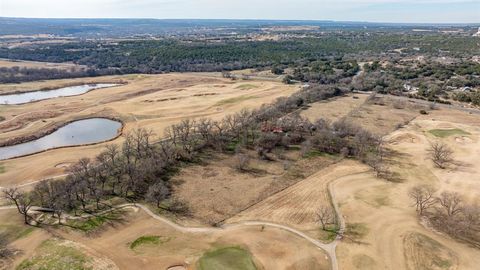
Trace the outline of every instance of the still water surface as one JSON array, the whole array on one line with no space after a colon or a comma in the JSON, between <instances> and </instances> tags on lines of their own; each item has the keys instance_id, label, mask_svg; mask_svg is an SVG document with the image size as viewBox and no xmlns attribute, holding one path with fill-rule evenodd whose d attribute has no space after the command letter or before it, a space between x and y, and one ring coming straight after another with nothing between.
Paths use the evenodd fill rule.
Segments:
<instances>
[{"instance_id":1,"label":"still water surface","mask_svg":"<svg viewBox=\"0 0 480 270\"><path fill-rule=\"evenodd\" d=\"M36 91L23 93L3 95L0 95L0 104L13 104L11 105L23 104L36 101L54 98L59 97L64 97L80 95L95 89L106 88L116 86L119 84L89 84L87 85L83 85L67 87L57 89L41 91Z\"/></svg>"},{"instance_id":2,"label":"still water surface","mask_svg":"<svg viewBox=\"0 0 480 270\"><path fill-rule=\"evenodd\" d=\"M112 139L116 137L123 123L103 118L90 118L92 119L79 120L68 124L62 127L50 134L32 141L10 146L0 147L0 160L3 160L35 153L50 149L61 147L98 143Z\"/></svg>"}]
</instances>

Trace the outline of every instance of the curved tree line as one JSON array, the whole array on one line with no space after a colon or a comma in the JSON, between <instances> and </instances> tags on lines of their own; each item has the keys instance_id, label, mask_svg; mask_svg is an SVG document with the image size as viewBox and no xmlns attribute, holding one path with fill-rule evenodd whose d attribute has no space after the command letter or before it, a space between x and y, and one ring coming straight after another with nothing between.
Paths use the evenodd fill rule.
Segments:
<instances>
[{"instance_id":1,"label":"curved tree line","mask_svg":"<svg viewBox=\"0 0 480 270\"><path fill-rule=\"evenodd\" d=\"M343 120L333 123L321 120L312 123L299 115L298 110L310 103L345 94L347 90L330 86L314 86L303 89L289 97L280 98L274 103L255 110L243 110L217 121L209 119L192 120L188 119L165 129L165 138L155 143L152 132L142 129L136 130L126 136L122 145L109 145L94 159L82 158L68 169L68 175L65 179L53 181L46 180L37 184L31 192L26 193L14 188L5 190L4 196L17 206L18 212L23 215L26 223L30 222L29 210L33 205L40 206L52 212L61 223L63 213L79 214L79 212L94 213L111 207L115 198L120 198L131 201L146 201L173 213L188 214L188 206L172 197L170 177L183 164L195 161L205 149L211 149L215 151L228 152L244 148L255 149L260 158L269 159L270 152L277 147L288 147L292 145L301 145L304 153L315 150L332 154L355 157L368 163L375 169L381 159L381 140L363 129Z\"/></svg>"}]
</instances>

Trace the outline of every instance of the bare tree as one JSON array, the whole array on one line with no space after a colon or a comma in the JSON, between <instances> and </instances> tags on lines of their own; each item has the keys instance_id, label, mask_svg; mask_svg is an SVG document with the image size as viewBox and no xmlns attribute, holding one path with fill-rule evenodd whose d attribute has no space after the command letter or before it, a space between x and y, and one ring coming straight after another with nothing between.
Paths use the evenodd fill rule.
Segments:
<instances>
[{"instance_id":1,"label":"bare tree","mask_svg":"<svg viewBox=\"0 0 480 270\"><path fill-rule=\"evenodd\" d=\"M438 199L438 200L440 204L444 210L447 216L452 217L462 212L463 212L463 201L459 193L453 192L443 192Z\"/></svg>"},{"instance_id":2,"label":"bare tree","mask_svg":"<svg viewBox=\"0 0 480 270\"><path fill-rule=\"evenodd\" d=\"M442 169L446 168L447 165L453 161L452 157L453 153L453 151L445 144L441 142L434 142L436 143L432 143L428 151L431 159L437 167Z\"/></svg>"},{"instance_id":3,"label":"bare tree","mask_svg":"<svg viewBox=\"0 0 480 270\"><path fill-rule=\"evenodd\" d=\"M4 197L8 200L12 202L16 205L18 212L24 216L24 220L25 224L29 224L29 220L30 216L28 214L29 211L32 206L33 201L32 197L28 194L20 192L17 188L11 188L3 190Z\"/></svg>"},{"instance_id":4,"label":"bare tree","mask_svg":"<svg viewBox=\"0 0 480 270\"><path fill-rule=\"evenodd\" d=\"M326 206L322 206L317 210L317 214L316 212L318 223L319 221L322 227L322 230L326 230L326 226L335 222L335 215L331 208Z\"/></svg>"},{"instance_id":5,"label":"bare tree","mask_svg":"<svg viewBox=\"0 0 480 270\"><path fill-rule=\"evenodd\" d=\"M411 188L408 193L409 197L414 201L414 205L418 214L422 215L437 202L437 200L434 196L435 190L433 187L425 185L419 185Z\"/></svg>"},{"instance_id":6,"label":"bare tree","mask_svg":"<svg viewBox=\"0 0 480 270\"><path fill-rule=\"evenodd\" d=\"M157 208L160 208L160 205L162 201L166 199L169 194L169 190L168 188L163 181L159 181L159 182L149 187L149 188L146 195L146 200L148 201L156 204Z\"/></svg>"}]
</instances>

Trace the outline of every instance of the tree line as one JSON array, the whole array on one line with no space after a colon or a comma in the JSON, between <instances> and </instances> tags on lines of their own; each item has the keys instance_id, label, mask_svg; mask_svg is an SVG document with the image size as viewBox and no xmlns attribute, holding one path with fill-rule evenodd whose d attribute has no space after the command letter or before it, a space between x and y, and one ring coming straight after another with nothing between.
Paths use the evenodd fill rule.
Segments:
<instances>
[{"instance_id":1,"label":"tree line","mask_svg":"<svg viewBox=\"0 0 480 270\"><path fill-rule=\"evenodd\" d=\"M417 185L409 190L408 194L412 201L419 216L426 219L434 228L447 234L453 237L467 242L477 247L480 247L480 210L477 205L467 203L459 193L445 191L436 196L437 190L431 186L427 185Z\"/></svg>"},{"instance_id":2,"label":"tree line","mask_svg":"<svg viewBox=\"0 0 480 270\"><path fill-rule=\"evenodd\" d=\"M346 156L355 156L370 164L377 164L369 161L371 157L378 157L380 141L377 137L346 121L341 121L331 124L325 121L313 123L299 116L298 110L307 104L344 94L347 90L330 86L315 86L303 89L289 97L280 98L272 104L263 106L255 110L244 110L217 121L209 119L191 120L187 119L165 129L165 138L158 142L153 142L153 134L146 130L140 129L126 135L122 146L109 145L94 159L82 158L68 169L69 175L63 180L46 180L35 185L32 192L23 192L15 188L4 190L4 196L15 205L27 224L31 221L29 211L33 205L48 209L61 221L64 213L95 212L111 207L111 199L122 198L133 201L146 201L171 212L188 215L188 206L170 196L172 185L169 178L181 164L195 160L204 149L228 152L234 149L248 148L255 149L261 158L270 159L269 155L275 147L288 147L293 144L301 144L305 152L315 150L330 153L341 153Z\"/></svg>"},{"instance_id":3,"label":"tree line","mask_svg":"<svg viewBox=\"0 0 480 270\"><path fill-rule=\"evenodd\" d=\"M109 69L97 69L93 68L81 69L74 69L76 68L68 69L44 68L32 68L13 66L15 67L0 67L0 83L16 83L34 81L56 79L74 78L89 77L104 76L109 75L119 75L123 74L121 70L108 68Z\"/></svg>"}]
</instances>

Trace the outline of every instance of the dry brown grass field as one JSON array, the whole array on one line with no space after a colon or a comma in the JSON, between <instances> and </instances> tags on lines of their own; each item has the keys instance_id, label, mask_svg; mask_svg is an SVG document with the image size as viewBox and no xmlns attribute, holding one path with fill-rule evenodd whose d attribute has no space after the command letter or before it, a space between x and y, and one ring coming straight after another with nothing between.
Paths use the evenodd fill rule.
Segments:
<instances>
[{"instance_id":1,"label":"dry brown grass field","mask_svg":"<svg viewBox=\"0 0 480 270\"><path fill-rule=\"evenodd\" d=\"M0 67L5 67L9 68L13 67L28 68L44 68L65 69L69 70L74 69L82 69L86 67L84 66L83 66L71 63L47 63L43 62L27 61L19 61L21 60L16 61L0 59Z\"/></svg>"},{"instance_id":2,"label":"dry brown grass field","mask_svg":"<svg viewBox=\"0 0 480 270\"><path fill-rule=\"evenodd\" d=\"M269 103L282 96L287 96L296 91L297 86L287 86L274 82L242 81L233 81L209 74L169 74L165 75L134 75L25 83L17 85L13 88L9 85L0 85L0 92L15 91L30 91L35 89L59 87L75 84L106 82L126 83L117 87L95 90L79 96L59 98L36 102L19 106L13 105L0 105L0 115L6 118L0 125L0 142L15 141L19 139L42 134L72 120L91 117L113 117L125 122L124 133L140 127L153 130L157 137L162 137L165 128L184 119L206 117L217 119L245 108L254 108L264 103ZM81 157L92 157L104 147L106 143L97 145L53 150L31 156L0 162L6 171L0 175L0 186L25 183L33 179L39 179L62 174L65 166L76 161ZM121 137L111 143L122 143Z\"/></svg>"},{"instance_id":3,"label":"dry brown grass field","mask_svg":"<svg viewBox=\"0 0 480 270\"><path fill-rule=\"evenodd\" d=\"M38 229L14 241L12 246L24 252L11 261L7 269L21 265L24 261L34 258L43 263L54 262L55 258L54 254L46 253L42 248L46 241L58 241L60 245L59 252L65 252L61 247L70 247L80 252L85 260L95 262L90 264L94 270L118 269L168 269L172 266L184 266L180 269L196 269L196 261L207 251L218 248L234 246L243 248L251 253L258 269L287 269L292 270L315 269L325 270L329 269L329 261L327 256L320 250L308 242L283 230L258 226L243 227L199 233L180 232L139 211L128 210L124 215L122 221L106 225L97 233L88 235L80 231L69 229L53 229L49 231ZM144 236L158 236L162 240L158 243L144 243L132 247L132 243ZM18 219L10 222L16 226L22 226ZM2 216L14 214L8 211L1 211ZM7 225L4 218L1 226ZM39 255L44 257L35 257Z\"/></svg>"},{"instance_id":4,"label":"dry brown grass field","mask_svg":"<svg viewBox=\"0 0 480 270\"><path fill-rule=\"evenodd\" d=\"M235 168L236 162L234 155L205 153L205 161L183 167L172 180L175 184L173 195L186 202L192 212L192 217L175 220L185 225L204 226L222 221L227 225L245 221L264 221L289 226L322 241L332 240L322 232L315 215L321 205L331 206L331 199L335 200L346 223L346 232L336 249L339 268L348 270L401 269L410 270L423 269L476 270L480 264L480 250L436 231L418 218L408 194L409 189L418 184L431 184L441 191L457 191L468 203L480 204L478 157L480 153L480 117L453 109L434 110L423 116L418 112L425 107L414 102L399 102L391 98L376 98L368 101L367 95L355 94L313 104L301 114L313 121L323 117L331 121L346 119L384 137L386 147L393 153L388 159L389 168L395 176L394 181L377 178L369 167L355 160L323 155L302 157L299 150L275 150L272 162L259 159L254 151L248 152L252 159L248 170L241 172ZM0 123L0 141L28 136L78 118L96 116L116 117L124 122L126 132L141 126L153 130L160 137L165 127L186 118L203 117L218 118L246 107L253 108L294 92L298 87L263 81L231 81L212 74L170 74L166 75L137 75L19 84L16 91L26 91L39 88L93 82L123 82L123 86L93 91L81 96L48 100L20 106L2 106L0 114L7 119ZM330 269L328 258L324 252L307 241L284 230L261 226L237 227L196 232L177 230L142 212L127 209L122 219L89 234L68 228L47 230L37 229L14 238L12 246L24 251L11 262L14 267L30 257L42 254L42 243L48 239L59 239L85 256L98 262L100 269L166 269L180 264L186 269L196 269L196 263L205 252L216 248L230 246L242 247L250 252L259 269ZM7 186L62 173L65 166L84 156L94 156L106 143L96 145L54 150L32 156L1 162L0 186ZM430 142L442 141L452 148L455 162L444 170L434 167L427 153ZM0 215L0 230L22 231L21 218L11 210L1 210ZM130 245L143 236L158 236L159 242L134 249ZM464 131L440 136L431 130L454 130ZM121 143L121 136L112 143ZM0 89L4 91L10 88L4 85Z\"/></svg>"},{"instance_id":5,"label":"dry brown grass field","mask_svg":"<svg viewBox=\"0 0 480 270\"><path fill-rule=\"evenodd\" d=\"M257 209L259 202L265 199L269 200L271 195L278 193L274 197L288 190L290 186L298 182L304 183L308 177L323 168L330 165L336 161L336 157L319 156L306 159L301 158L300 151L285 151L272 155L274 161L261 160L255 152L251 151L249 155L251 159L249 167L243 173L236 168L236 157L232 155L223 155L206 158L208 161L204 164L189 166L183 169L172 180L175 186L174 196L183 201L187 202L194 218L202 224L214 224L225 220L231 217L238 221L236 214L252 206ZM188 219L180 222L191 222L194 220ZM268 220L260 218L256 220Z\"/></svg>"},{"instance_id":6,"label":"dry brown grass field","mask_svg":"<svg viewBox=\"0 0 480 270\"><path fill-rule=\"evenodd\" d=\"M478 203L479 194L478 183L479 167L475 162L479 149L478 139L480 122L477 116L453 110L437 110L426 116L419 116L407 126L394 132L386 137L389 147L399 153L392 168L401 178L401 183L393 183L376 179L371 174L365 173L354 175L336 182L335 188L342 213L355 232L350 240L343 241L338 248L338 256L340 260L340 267L346 269L476 269L479 263L480 250L441 234L419 222L407 194L409 188L418 184L428 184L436 186L440 192L445 190L458 192L469 202ZM457 165L443 170L434 167L428 157L427 150L431 141L439 140L428 131L439 128L461 128L471 135L456 135L440 139L452 147Z\"/></svg>"}]
</instances>

